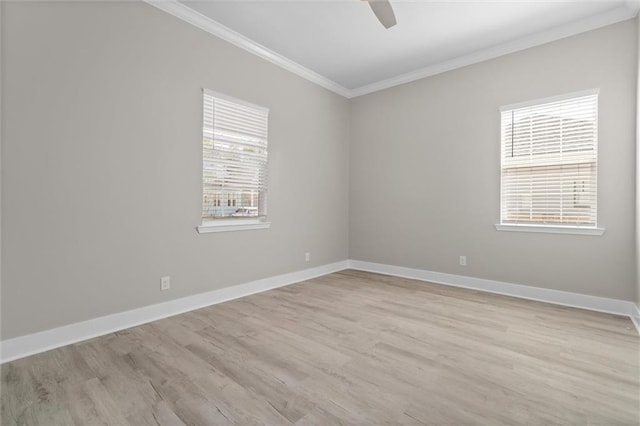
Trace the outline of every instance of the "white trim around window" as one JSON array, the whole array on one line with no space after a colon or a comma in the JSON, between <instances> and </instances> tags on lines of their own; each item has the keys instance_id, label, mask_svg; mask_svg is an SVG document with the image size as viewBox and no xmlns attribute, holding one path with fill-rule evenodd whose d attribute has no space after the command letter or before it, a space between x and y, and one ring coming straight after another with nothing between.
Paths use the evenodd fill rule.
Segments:
<instances>
[{"instance_id":1,"label":"white trim around window","mask_svg":"<svg viewBox=\"0 0 640 426\"><path fill-rule=\"evenodd\" d=\"M235 220L231 219L225 219L223 220L216 220L206 221L201 225L196 228L199 234L210 233L234 231L254 230L259 229L268 229L272 223L258 219Z\"/></svg>"},{"instance_id":2,"label":"white trim around window","mask_svg":"<svg viewBox=\"0 0 640 426\"><path fill-rule=\"evenodd\" d=\"M495 224L496 230L501 231L529 232L536 233L561 234L596 236L600 236L604 234L605 228L580 227L562 226L538 225L511 224Z\"/></svg>"},{"instance_id":3,"label":"white trim around window","mask_svg":"<svg viewBox=\"0 0 640 426\"><path fill-rule=\"evenodd\" d=\"M597 226L598 89L592 89L552 97L513 104L501 107L501 159L500 222L494 226L500 231L513 231L591 235L602 235L605 231Z\"/></svg>"},{"instance_id":4,"label":"white trim around window","mask_svg":"<svg viewBox=\"0 0 640 426\"><path fill-rule=\"evenodd\" d=\"M269 109L213 91L203 88L203 137L202 148L203 152L202 223L197 228L199 233L238 231L270 228L270 224L267 220L267 169L268 145L268 121Z\"/></svg>"}]
</instances>

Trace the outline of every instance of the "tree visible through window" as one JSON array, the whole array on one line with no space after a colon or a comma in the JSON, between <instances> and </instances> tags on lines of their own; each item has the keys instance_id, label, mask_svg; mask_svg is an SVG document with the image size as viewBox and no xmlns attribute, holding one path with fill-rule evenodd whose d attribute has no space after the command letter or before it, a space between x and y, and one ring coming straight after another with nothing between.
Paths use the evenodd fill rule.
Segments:
<instances>
[{"instance_id":1,"label":"tree visible through window","mask_svg":"<svg viewBox=\"0 0 640 426\"><path fill-rule=\"evenodd\" d=\"M268 109L225 96L205 89L203 96L203 183L202 220L209 220L236 217L266 217L266 178L268 134Z\"/></svg>"},{"instance_id":2,"label":"tree visible through window","mask_svg":"<svg viewBox=\"0 0 640 426\"><path fill-rule=\"evenodd\" d=\"M597 203L597 140L598 96L596 90L545 100L501 108L502 135L501 140L501 224L527 224L559 226L596 227Z\"/></svg>"}]
</instances>

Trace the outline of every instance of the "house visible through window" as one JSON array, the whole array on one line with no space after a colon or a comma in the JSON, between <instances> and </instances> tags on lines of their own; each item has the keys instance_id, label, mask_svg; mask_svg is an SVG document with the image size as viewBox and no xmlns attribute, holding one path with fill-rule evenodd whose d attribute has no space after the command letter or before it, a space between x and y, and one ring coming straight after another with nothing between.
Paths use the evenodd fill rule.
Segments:
<instances>
[{"instance_id":1,"label":"house visible through window","mask_svg":"<svg viewBox=\"0 0 640 426\"><path fill-rule=\"evenodd\" d=\"M596 90L501 108L501 224L588 228L595 228L597 224L597 145L598 123L598 94Z\"/></svg>"},{"instance_id":2,"label":"house visible through window","mask_svg":"<svg viewBox=\"0 0 640 426\"><path fill-rule=\"evenodd\" d=\"M268 121L268 109L254 105L217 93L205 89L203 95L203 173L202 214L203 222L234 218L245 218L262 219L266 216Z\"/></svg>"}]
</instances>

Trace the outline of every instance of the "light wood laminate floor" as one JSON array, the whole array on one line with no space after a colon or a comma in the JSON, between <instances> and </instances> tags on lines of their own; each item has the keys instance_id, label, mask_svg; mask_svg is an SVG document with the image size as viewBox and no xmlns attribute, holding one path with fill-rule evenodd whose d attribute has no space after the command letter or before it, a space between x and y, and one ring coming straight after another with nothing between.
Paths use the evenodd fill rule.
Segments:
<instances>
[{"instance_id":1,"label":"light wood laminate floor","mask_svg":"<svg viewBox=\"0 0 640 426\"><path fill-rule=\"evenodd\" d=\"M453 425L550 424L638 425L640 421L640 339L628 318L551 305L405 279L348 270L165 319L2 365L2 425L223 425L227 424L316 425L359 424Z\"/></svg>"}]
</instances>

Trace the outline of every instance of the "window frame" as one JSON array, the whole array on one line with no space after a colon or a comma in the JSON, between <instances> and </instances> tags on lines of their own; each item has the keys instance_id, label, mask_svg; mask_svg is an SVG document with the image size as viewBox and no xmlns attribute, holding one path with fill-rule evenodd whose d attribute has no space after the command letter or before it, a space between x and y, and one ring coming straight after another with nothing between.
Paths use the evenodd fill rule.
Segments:
<instances>
[{"instance_id":1,"label":"window frame","mask_svg":"<svg viewBox=\"0 0 640 426\"><path fill-rule=\"evenodd\" d=\"M201 199L201 204L200 208L201 216L201 225L197 226L197 230L199 234L210 233L264 229L270 228L271 223L267 221L266 196L266 192L268 188L268 181L264 183L263 205L259 212L257 217L243 217L203 218L203 209L202 198L204 194L204 119L204 110L205 96L209 96L223 100L254 109L264 111L267 115L266 119L268 127L268 119L269 109L225 94L203 88L201 101L202 113L200 148L202 155L201 181L202 185L200 193ZM268 172L268 129L267 131L267 159L264 170L265 176Z\"/></svg>"},{"instance_id":2,"label":"window frame","mask_svg":"<svg viewBox=\"0 0 640 426\"><path fill-rule=\"evenodd\" d=\"M527 101L503 106L499 108L500 124L500 174L499 197L499 221L494 226L497 231L508 231L541 233L562 234L601 236L606 230L598 226L598 199L597 195L598 191L597 187L599 171L598 169L599 157L598 151L596 151L596 208L595 221L594 225L576 225L556 223L542 224L544 223L519 223L503 222L503 207L504 197L503 186L504 182L503 175L504 171L503 130L502 112L509 111L572 99L586 96L595 95L599 98L599 89L589 89L555 96L531 100ZM596 127L599 122L599 115L596 118ZM596 149L598 145L598 139L596 139Z\"/></svg>"}]
</instances>

